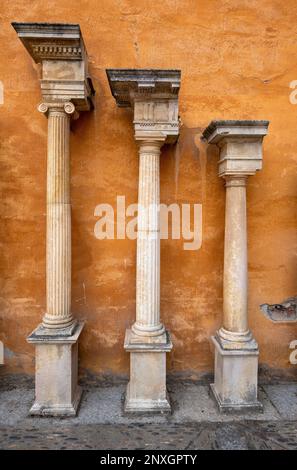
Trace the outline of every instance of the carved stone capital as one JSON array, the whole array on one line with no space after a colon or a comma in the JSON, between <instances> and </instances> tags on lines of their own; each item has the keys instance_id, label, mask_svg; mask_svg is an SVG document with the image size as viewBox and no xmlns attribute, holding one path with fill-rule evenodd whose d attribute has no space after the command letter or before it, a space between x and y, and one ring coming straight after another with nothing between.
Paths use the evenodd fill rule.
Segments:
<instances>
[{"instance_id":1,"label":"carved stone capital","mask_svg":"<svg viewBox=\"0 0 297 470\"><path fill-rule=\"evenodd\" d=\"M23 23L11 23L22 42L34 61L41 64L41 78L40 82L43 100L46 102L51 101L59 102L72 101L76 107L78 111L85 111L93 108L93 101L94 90L91 79L88 74L88 59L86 50L80 28L79 24Z\"/></svg>"},{"instance_id":2,"label":"carved stone capital","mask_svg":"<svg viewBox=\"0 0 297 470\"><path fill-rule=\"evenodd\" d=\"M163 139L167 143L176 142L179 132L178 101L178 95L180 84L180 71L176 70L114 69L108 69L107 74L112 93L119 107L132 107L134 112L134 118L135 140L157 139Z\"/></svg>"},{"instance_id":3,"label":"carved stone capital","mask_svg":"<svg viewBox=\"0 0 297 470\"><path fill-rule=\"evenodd\" d=\"M76 119L79 117L79 113L77 112L75 107L73 103L71 102L43 102L38 105L38 111L44 114L48 117L49 113L59 113L66 114L72 117L72 119Z\"/></svg>"},{"instance_id":4,"label":"carved stone capital","mask_svg":"<svg viewBox=\"0 0 297 470\"><path fill-rule=\"evenodd\" d=\"M268 132L269 121L257 120L223 120L221 121L212 121L208 127L204 131L202 135L203 140L206 140L208 143L215 144L220 148L219 175L223 177L230 176L245 176L252 175L262 168L262 142L264 137Z\"/></svg>"},{"instance_id":5,"label":"carved stone capital","mask_svg":"<svg viewBox=\"0 0 297 470\"><path fill-rule=\"evenodd\" d=\"M247 175L243 175L238 174L234 175L224 175L225 183L225 187L246 187L247 183Z\"/></svg>"},{"instance_id":6,"label":"carved stone capital","mask_svg":"<svg viewBox=\"0 0 297 470\"><path fill-rule=\"evenodd\" d=\"M139 152L143 155L147 154L148 155L160 155L160 150L165 141L165 138L154 139L152 138L153 139L146 138L148 139L140 139L138 140Z\"/></svg>"},{"instance_id":7,"label":"carved stone capital","mask_svg":"<svg viewBox=\"0 0 297 470\"><path fill-rule=\"evenodd\" d=\"M149 98L146 101L139 97L134 100L134 118L135 140L141 140L149 138L155 139L154 138L162 140L162 138L168 142L174 142L179 134L178 103L177 99L157 100L153 100Z\"/></svg>"}]
</instances>

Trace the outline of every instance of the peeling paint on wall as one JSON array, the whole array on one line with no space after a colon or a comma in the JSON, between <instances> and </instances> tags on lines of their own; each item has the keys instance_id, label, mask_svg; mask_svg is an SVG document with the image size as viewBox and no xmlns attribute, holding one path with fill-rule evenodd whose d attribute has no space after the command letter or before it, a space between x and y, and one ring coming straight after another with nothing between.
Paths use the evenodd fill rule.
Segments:
<instances>
[{"instance_id":1,"label":"peeling paint on wall","mask_svg":"<svg viewBox=\"0 0 297 470\"><path fill-rule=\"evenodd\" d=\"M274 322L297 322L297 297L292 297L278 304L271 304L273 305L264 304L260 305L261 310L267 318Z\"/></svg>"}]
</instances>

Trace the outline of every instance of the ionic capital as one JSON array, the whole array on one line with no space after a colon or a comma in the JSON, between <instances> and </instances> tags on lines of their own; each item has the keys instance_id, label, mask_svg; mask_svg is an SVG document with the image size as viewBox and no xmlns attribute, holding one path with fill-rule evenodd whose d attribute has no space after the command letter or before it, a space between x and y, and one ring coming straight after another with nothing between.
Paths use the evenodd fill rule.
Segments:
<instances>
[{"instance_id":1,"label":"ionic capital","mask_svg":"<svg viewBox=\"0 0 297 470\"><path fill-rule=\"evenodd\" d=\"M44 114L48 117L51 114L64 114L68 115L72 117L72 119L76 119L79 117L79 113L76 110L76 108L72 102L43 102L38 105L38 111Z\"/></svg>"}]
</instances>

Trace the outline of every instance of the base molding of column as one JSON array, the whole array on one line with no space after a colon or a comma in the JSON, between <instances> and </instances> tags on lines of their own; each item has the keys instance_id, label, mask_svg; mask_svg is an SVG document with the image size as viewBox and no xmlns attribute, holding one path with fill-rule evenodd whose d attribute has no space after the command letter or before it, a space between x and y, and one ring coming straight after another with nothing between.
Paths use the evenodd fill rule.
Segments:
<instances>
[{"instance_id":1,"label":"base molding of column","mask_svg":"<svg viewBox=\"0 0 297 470\"><path fill-rule=\"evenodd\" d=\"M134 398L130 395L134 394L130 392L130 381L127 387L124 405L124 413L135 413L140 414L140 413L144 414L148 413L152 414L157 413L171 413L171 408L170 401L167 392L165 394L165 398L154 399L150 398Z\"/></svg>"},{"instance_id":2,"label":"base molding of column","mask_svg":"<svg viewBox=\"0 0 297 470\"><path fill-rule=\"evenodd\" d=\"M30 343L34 343L40 340L44 342L45 339L50 338L48 339L69 338L74 337L79 327L79 321L75 320L71 325L61 328L50 328L46 327L43 323L39 324L37 328L28 336L27 341Z\"/></svg>"},{"instance_id":3,"label":"base molding of column","mask_svg":"<svg viewBox=\"0 0 297 470\"><path fill-rule=\"evenodd\" d=\"M211 384L211 390L220 412L233 412L254 411L263 412L263 405L257 400L258 372L258 357L259 353L258 349L238 349L238 344L234 350L222 348L220 343L215 336L211 338L215 346L215 375L214 384Z\"/></svg>"},{"instance_id":4,"label":"base molding of column","mask_svg":"<svg viewBox=\"0 0 297 470\"><path fill-rule=\"evenodd\" d=\"M81 387L77 386L75 395L72 403L61 403L63 404L55 403L57 404L52 403L49 405L35 401L30 409L29 414L32 416L76 416L82 395L82 391Z\"/></svg>"},{"instance_id":5,"label":"base molding of column","mask_svg":"<svg viewBox=\"0 0 297 470\"><path fill-rule=\"evenodd\" d=\"M55 331L51 330L51 335L44 333L44 328L41 324L32 332L27 339L28 342L35 345L36 357L35 388L35 401L29 412L31 415L50 416L75 416L79 407L82 391L77 383L78 379L78 340L84 325L84 322L77 322L75 330L72 335L65 335L65 332Z\"/></svg>"},{"instance_id":6,"label":"base molding of column","mask_svg":"<svg viewBox=\"0 0 297 470\"><path fill-rule=\"evenodd\" d=\"M251 350L258 351L258 345L255 339L253 338L252 334L249 330L243 333L237 333L225 330L222 326L218 331L215 336L216 340L220 345L223 350Z\"/></svg>"},{"instance_id":7,"label":"base molding of column","mask_svg":"<svg viewBox=\"0 0 297 470\"><path fill-rule=\"evenodd\" d=\"M124 347L126 351L130 352L130 381L127 387L124 406L125 413L170 413L171 409L166 387L166 353L171 351L172 347L171 339L168 330L162 337L164 342L160 342L160 338L154 341L154 337L149 337L147 342L145 337L140 337L139 343L135 339L133 334L130 329L126 331Z\"/></svg>"}]
</instances>

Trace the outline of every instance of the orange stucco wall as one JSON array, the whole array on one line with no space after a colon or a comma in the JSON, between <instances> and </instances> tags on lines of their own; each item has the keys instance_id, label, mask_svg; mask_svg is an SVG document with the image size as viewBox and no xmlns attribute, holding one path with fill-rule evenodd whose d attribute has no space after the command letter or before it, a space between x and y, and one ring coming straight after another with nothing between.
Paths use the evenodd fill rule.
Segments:
<instances>
[{"instance_id":1,"label":"orange stucco wall","mask_svg":"<svg viewBox=\"0 0 297 470\"><path fill-rule=\"evenodd\" d=\"M132 130L131 110L117 108L111 95L105 73L105 68L179 68L183 72L179 103L182 125L179 143L174 147L163 148L161 160L161 200L165 203L201 203L203 207L203 242L199 251L183 251L183 241L165 240L161 242L161 317L172 334L174 349L169 358L169 370L176 372L202 373L213 370L213 355L210 338L222 321L222 281L225 192L223 182L217 175L218 152L200 141L201 132L212 119L270 119L269 135L264 139L264 166L262 171L248 180L249 305L250 326L260 346L260 363L273 368L289 368L289 343L297 337L297 324L276 325L266 320L259 309L259 304L279 302L297 293L297 107L289 102L290 82L297 79L296 50L297 19L296 0L266 0L90 0L60 1L28 0L1 0L0 78L4 86L4 104L0 106L1 210L0 337L6 347L6 371L32 373L34 368L34 348L26 343L26 337L42 318L45 307L45 198L47 121L36 109L41 97L36 67L10 25L11 21L64 22L80 23L90 59L90 71L96 90L96 110L75 121L71 138L73 269L72 303L74 315L88 320L80 341L80 366L95 373L127 374L128 354L123 351L124 333L135 317L135 264L136 242L129 240L97 240L94 235L94 207L101 202L115 204L117 195L125 195L127 204L137 202L138 158Z\"/></svg>"}]
</instances>

